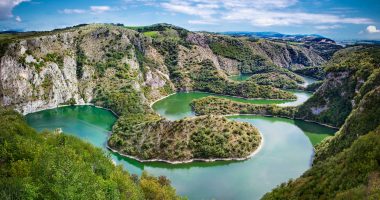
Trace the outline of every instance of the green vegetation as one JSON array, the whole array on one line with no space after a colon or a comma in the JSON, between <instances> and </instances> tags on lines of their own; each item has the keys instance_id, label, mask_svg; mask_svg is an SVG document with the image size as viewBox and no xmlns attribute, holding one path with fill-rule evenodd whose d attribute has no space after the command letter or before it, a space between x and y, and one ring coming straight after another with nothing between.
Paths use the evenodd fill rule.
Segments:
<instances>
[{"instance_id":1,"label":"green vegetation","mask_svg":"<svg viewBox=\"0 0 380 200\"><path fill-rule=\"evenodd\" d=\"M133 89L131 85L127 84L127 83L119 88L120 87L115 87L115 83L111 82L110 85L98 85L95 89L95 97L93 101L96 105L108 108L114 111L119 115L134 113L144 113L146 108L144 106L141 102L141 98L140 93Z\"/></svg>"},{"instance_id":2,"label":"green vegetation","mask_svg":"<svg viewBox=\"0 0 380 200\"><path fill-rule=\"evenodd\" d=\"M44 62L49 62L56 63L61 69L63 66L64 62L64 58L60 55L59 55L56 53L49 53L43 58Z\"/></svg>"},{"instance_id":3,"label":"green vegetation","mask_svg":"<svg viewBox=\"0 0 380 200\"><path fill-rule=\"evenodd\" d=\"M193 73L191 78L195 81L194 86L194 90L209 92L217 94L223 94L248 98L256 98L279 99L296 99L295 95L285 91L280 90L276 88L269 86L262 86L250 81L239 82L231 81L218 75L218 71L213 67L213 63L208 60L201 62L199 71L202 71L202 73Z\"/></svg>"},{"instance_id":4,"label":"green vegetation","mask_svg":"<svg viewBox=\"0 0 380 200\"><path fill-rule=\"evenodd\" d=\"M145 35L145 36L154 38L158 37L159 33L160 32L154 31L149 31L147 32L142 33Z\"/></svg>"},{"instance_id":5,"label":"green vegetation","mask_svg":"<svg viewBox=\"0 0 380 200\"><path fill-rule=\"evenodd\" d=\"M266 115L284 117L294 118L295 114L297 111L297 107L282 107L274 105L262 105L238 102L222 98L215 97L206 97L199 99L193 100L191 104L193 111L198 115L209 115L211 114L216 115L239 114L249 114Z\"/></svg>"},{"instance_id":6,"label":"green vegetation","mask_svg":"<svg viewBox=\"0 0 380 200\"><path fill-rule=\"evenodd\" d=\"M235 158L242 158L248 156L259 146L261 138L257 130L251 124L229 121L225 117L211 116L205 116L185 119L177 121L167 121L154 114L142 115L144 114L136 114L138 115L122 116L114 126L113 133L108 142L109 146L125 154L135 156L141 159L161 159L171 161L183 161L193 159Z\"/></svg>"},{"instance_id":7,"label":"green vegetation","mask_svg":"<svg viewBox=\"0 0 380 200\"><path fill-rule=\"evenodd\" d=\"M253 82L259 85L266 85L271 86L276 88L287 89L299 89L301 88L297 83L296 81L285 75L277 72L270 72L268 73L255 74L253 75L247 80Z\"/></svg>"},{"instance_id":8,"label":"green vegetation","mask_svg":"<svg viewBox=\"0 0 380 200\"><path fill-rule=\"evenodd\" d=\"M323 80L324 79L326 75L324 69L325 68L318 66L320 67L306 67L294 70L295 73L304 75L305 76L311 77L319 80Z\"/></svg>"},{"instance_id":9,"label":"green vegetation","mask_svg":"<svg viewBox=\"0 0 380 200\"><path fill-rule=\"evenodd\" d=\"M77 57L76 60L76 75L78 79L82 78L83 74L83 68L85 63L86 65L86 61L87 59L84 52L79 45L77 45L77 49L76 53Z\"/></svg>"},{"instance_id":10,"label":"green vegetation","mask_svg":"<svg viewBox=\"0 0 380 200\"><path fill-rule=\"evenodd\" d=\"M327 78L317 92L301 106L297 115L298 117L316 121L338 127L343 124L355 105L358 105L365 93L379 86L380 73L378 71L380 67L380 48L375 46L357 46L344 49L336 53L331 61L325 66L326 68Z\"/></svg>"},{"instance_id":11,"label":"green vegetation","mask_svg":"<svg viewBox=\"0 0 380 200\"><path fill-rule=\"evenodd\" d=\"M144 173L140 178L130 175L119 166L115 166L112 162L109 157L105 155L103 150L97 148L74 137L45 131L40 134L26 124L22 116L13 111L0 108L0 158L1 164L0 177L0 193L1 199L110 199L149 199L153 200L164 199L181 199L175 194L175 190L170 185L170 181L163 177L156 178Z\"/></svg>"},{"instance_id":12,"label":"green vegetation","mask_svg":"<svg viewBox=\"0 0 380 200\"><path fill-rule=\"evenodd\" d=\"M254 54L252 50L242 40L226 36L222 37L215 38L211 40L209 45L213 52L218 55L228 58L237 60L241 62L241 64L239 67L241 73L252 73L255 68L264 66L268 65L268 61L260 55Z\"/></svg>"},{"instance_id":13,"label":"green vegetation","mask_svg":"<svg viewBox=\"0 0 380 200\"><path fill-rule=\"evenodd\" d=\"M380 111L379 107L380 97L379 72L380 48L375 46L357 46L344 49L336 53L331 61L327 66L327 78L312 98L299 108L300 112L296 115L304 116L337 125L344 124L334 137L330 137L317 145L313 167L296 180L281 185L270 193L266 194L263 199L380 199L380 193L380 136ZM312 117L307 113L309 109L324 106L328 108Z\"/></svg>"},{"instance_id":14,"label":"green vegetation","mask_svg":"<svg viewBox=\"0 0 380 200\"><path fill-rule=\"evenodd\" d=\"M367 93L364 97L360 102L356 109L354 109L347 119L346 118L345 123L336 135L335 137L325 141L318 146L315 161L316 162L323 160L342 151L347 148L360 136L366 134L370 131L375 129L380 123L380 107L378 106L380 101L380 87L379 87Z\"/></svg>"},{"instance_id":15,"label":"green vegetation","mask_svg":"<svg viewBox=\"0 0 380 200\"><path fill-rule=\"evenodd\" d=\"M44 91L44 99L48 99L51 91L52 91L53 87L53 83L52 78L50 75L47 75L42 82L41 85Z\"/></svg>"},{"instance_id":16,"label":"green vegetation","mask_svg":"<svg viewBox=\"0 0 380 200\"><path fill-rule=\"evenodd\" d=\"M304 82L303 78L296 74L292 72L285 68L283 68L273 65L269 65L265 66L257 67L251 70L253 74L254 73L257 74L268 73L272 73L272 72L284 75L293 80L297 82L298 83L304 83Z\"/></svg>"},{"instance_id":17,"label":"green vegetation","mask_svg":"<svg viewBox=\"0 0 380 200\"><path fill-rule=\"evenodd\" d=\"M368 133L364 136L360 137L353 143L351 147L322 162L313 165L311 169L307 171L299 178L280 185L280 186L264 196L263 200L279 199L339 199L343 200L348 199L380 199L380 166L379 162L380 156L380 126L377 129Z\"/></svg>"}]
</instances>

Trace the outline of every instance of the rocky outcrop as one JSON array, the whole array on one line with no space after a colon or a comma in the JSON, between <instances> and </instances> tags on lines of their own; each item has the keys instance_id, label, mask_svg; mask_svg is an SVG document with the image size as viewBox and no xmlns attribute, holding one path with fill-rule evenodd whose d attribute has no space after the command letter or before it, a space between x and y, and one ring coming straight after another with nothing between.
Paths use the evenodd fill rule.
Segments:
<instances>
[{"instance_id":1,"label":"rocky outcrop","mask_svg":"<svg viewBox=\"0 0 380 200\"><path fill-rule=\"evenodd\" d=\"M327 61L321 57L318 53L304 47L303 46L291 45L283 43L270 41L263 41L258 43L251 43L251 47L256 49L259 52L263 52L264 55L267 55L270 60L275 64L282 67L289 68L291 67L296 68L301 68L311 66L320 66Z\"/></svg>"},{"instance_id":2,"label":"rocky outcrop","mask_svg":"<svg viewBox=\"0 0 380 200\"><path fill-rule=\"evenodd\" d=\"M93 86L91 78L92 73L90 69L85 69L84 73L86 76L83 80L83 85L80 86L79 81L76 76L76 65L73 57L64 57L63 67L60 68L56 63L46 63L46 66L38 72L37 70L20 64L14 57L4 56L1 60L1 68L0 75L2 96L2 104L6 106L10 105L15 106L17 110L24 114L44 109L55 107L60 104L68 101L73 98L78 104L83 104L92 100L92 92L90 92Z\"/></svg>"},{"instance_id":3,"label":"rocky outcrop","mask_svg":"<svg viewBox=\"0 0 380 200\"><path fill-rule=\"evenodd\" d=\"M329 124L336 127L343 125L346 119L354 108L358 105L360 101L365 95L367 93L380 85L380 72L377 59L378 59L379 47L352 47L338 51L331 61L331 62L327 64L327 73L326 78L323 83L314 94L311 98L306 101L299 109L299 113L297 113L297 117L320 122L325 124Z\"/></svg>"},{"instance_id":4,"label":"rocky outcrop","mask_svg":"<svg viewBox=\"0 0 380 200\"><path fill-rule=\"evenodd\" d=\"M87 27L54 32L48 34L15 41L10 45L1 60L0 69L0 97L1 105L13 107L23 114L56 107L61 104L73 101L77 104L85 104L92 103L95 87L110 81L99 77L99 65L106 59L112 60L105 65L124 65L128 67L128 72L135 83L131 84L136 91L146 87L148 101L156 99L167 94L159 89L168 83L170 88L174 87L169 80L168 71L154 49L147 48L147 55L157 55L155 59L159 64L156 69L147 68L142 74L139 63L136 58L135 47L143 47L144 37L133 31L98 25L93 25ZM125 52L125 56L119 60L113 60L112 56L117 56L115 52ZM84 61L78 62L80 55Z\"/></svg>"},{"instance_id":5,"label":"rocky outcrop","mask_svg":"<svg viewBox=\"0 0 380 200\"><path fill-rule=\"evenodd\" d=\"M141 101L148 103L160 98L174 91L188 91L194 88L194 75L202 73L199 64L207 60L212 61L212 68L216 72L215 76L225 82L229 82L227 75L239 74L242 70L242 62L238 60L219 55L210 48L210 39L226 37L205 33L197 33L178 28L169 30L170 34L165 32L167 28L159 29L162 31L161 38L156 39L149 37L130 29L110 25L97 24L39 33L28 33L28 37L20 37L13 40L5 50L0 62L0 99L1 105L12 106L23 114L54 107L69 102L79 104L84 104L105 101L99 100L97 91L109 91L114 88L125 93L130 92L124 88L131 88L140 94ZM293 65L316 65L325 61L305 48L286 45L268 41L262 41L258 43L248 42L247 48L251 49L253 55L258 55L279 66L286 67ZM171 37L178 37L174 41ZM100 89L103 85L107 88Z\"/></svg>"}]
</instances>

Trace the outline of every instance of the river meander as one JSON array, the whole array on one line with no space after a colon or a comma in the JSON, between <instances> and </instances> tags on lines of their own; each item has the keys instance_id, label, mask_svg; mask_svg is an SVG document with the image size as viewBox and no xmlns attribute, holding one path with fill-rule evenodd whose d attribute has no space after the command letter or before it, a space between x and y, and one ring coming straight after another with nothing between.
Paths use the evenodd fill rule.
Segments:
<instances>
[{"instance_id":1,"label":"river meander","mask_svg":"<svg viewBox=\"0 0 380 200\"><path fill-rule=\"evenodd\" d=\"M155 176L163 175L168 177L179 194L184 195L192 199L258 199L264 194L283 182L285 182L291 178L297 178L310 167L313 154L313 146L311 141L317 142L328 135L334 134L335 130L317 124L302 121L271 117L249 116L233 116L228 119L247 122L256 126L263 135L264 143L261 150L252 158L244 161L220 161L208 163L200 162L173 165L159 162L147 163L140 163L131 159L119 156L110 152L111 157L116 163L124 166L130 173L141 174L144 169ZM61 128L66 133L77 136L107 151L105 147L107 138L113 124L117 118L109 111L91 106L70 106L36 112L26 116L27 122L37 130ZM152 107L161 115L170 119L178 119L193 115L188 104L192 99L204 97L211 94L196 93L179 93L159 101ZM244 101L258 101L254 103L285 103L265 100L239 100Z\"/></svg>"}]
</instances>

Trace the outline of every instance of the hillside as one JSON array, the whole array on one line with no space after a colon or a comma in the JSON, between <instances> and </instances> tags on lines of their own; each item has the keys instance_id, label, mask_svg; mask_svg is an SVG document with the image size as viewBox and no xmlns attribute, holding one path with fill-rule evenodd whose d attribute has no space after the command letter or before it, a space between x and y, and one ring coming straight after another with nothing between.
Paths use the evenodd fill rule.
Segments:
<instances>
[{"instance_id":1,"label":"hillside","mask_svg":"<svg viewBox=\"0 0 380 200\"><path fill-rule=\"evenodd\" d=\"M139 101L146 104L175 91L185 91L196 90L254 98L261 97L277 99L281 98L285 99L294 98L290 93L281 91L269 86L263 86L244 83L235 83L227 78L227 75L249 72L261 73L272 72L285 73L297 82L302 82L295 74L281 67L288 67L292 65L303 65L296 60L306 59L310 63L321 63L325 61L310 50L295 46L279 44L269 41L252 42L247 40L209 34L191 32L180 28L167 25L159 25L139 28L140 33L127 27L109 25L96 24L80 26L48 32L35 32L0 35L1 47L1 93L0 98L2 105L13 106L24 114L42 109L51 108L69 101L81 104L88 103L96 103L113 108L115 103L124 95L128 102ZM254 87L255 91L246 93L228 89L232 87L241 88L242 91ZM286 48L293 49L292 52L301 51L292 55ZM132 93L132 97L122 93ZM207 77L202 75L208 73Z\"/></svg>"},{"instance_id":2,"label":"hillside","mask_svg":"<svg viewBox=\"0 0 380 200\"><path fill-rule=\"evenodd\" d=\"M294 95L271 86L265 86L250 82L236 82L228 79L225 71L221 70L219 58L208 46L203 46L193 42L190 35L197 37L203 35L175 27L167 26L159 28L153 27L156 32L150 34L137 32L129 28L118 26L98 24L74 27L46 32L24 33L13 35L1 35L5 38L6 47L1 58L1 72L0 76L1 90L0 100L4 106L14 108L24 114L44 109L57 107L62 104L93 104L111 109L120 116L114 130L115 136L126 133L126 129L116 129L120 127L128 127L133 126L132 122L122 119L140 116L142 122L150 121L153 111L148 104L175 91L194 90L252 98L287 99L295 99ZM203 154L181 157L162 157L169 159L212 158L233 156L244 157L255 149L258 144L259 140L248 140L253 144L246 150L244 141L233 148L242 149L245 153L238 155L232 151L221 154ZM156 125L147 126L148 129L163 126L169 126L161 132L178 135L182 132L170 131L176 127L176 123L167 123L158 116ZM202 125L195 122L194 126L185 126L184 132L191 133ZM270 69L296 76L286 69L271 66ZM213 127L218 124L218 120L211 120L207 127ZM200 145L195 145L191 151L202 151ZM132 133L137 134L147 134L145 129ZM255 131L250 131L252 137L259 137ZM220 150L225 151L230 149L228 144Z\"/></svg>"},{"instance_id":3,"label":"hillside","mask_svg":"<svg viewBox=\"0 0 380 200\"><path fill-rule=\"evenodd\" d=\"M136 116L122 117L115 125L113 129L113 134L109 140L108 145L119 152L136 157L142 160L148 160L157 159L175 162L201 159L243 158L247 157L257 149L261 141L261 137L257 130L251 124L229 121L225 117L217 116L206 116L191 118L187 118L177 121L170 121L161 119L157 116L150 116L149 121L147 120L147 116Z\"/></svg>"},{"instance_id":4,"label":"hillside","mask_svg":"<svg viewBox=\"0 0 380 200\"><path fill-rule=\"evenodd\" d=\"M131 175L120 166L115 166L108 156L102 150L71 136L46 131L39 133L27 125L22 116L14 111L0 108L0 135L1 139L0 144L0 160L1 164L0 177L0 195L1 199L107 199L111 198L116 199L181 199L170 185L170 181L165 177L156 178L151 176L144 172L140 178L136 175Z\"/></svg>"},{"instance_id":5,"label":"hillside","mask_svg":"<svg viewBox=\"0 0 380 200\"><path fill-rule=\"evenodd\" d=\"M380 85L380 68L380 48L377 46L355 46L338 51L330 61L326 65L326 79L313 96L304 103L300 108L297 117L316 121L323 123L330 124L338 127L343 125L346 119L353 109L357 106L364 95L375 88Z\"/></svg>"},{"instance_id":6,"label":"hillside","mask_svg":"<svg viewBox=\"0 0 380 200\"><path fill-rule=\"evenodd\" d=\"M303 44L273 40L233 37L202 32L192 32L179 27L163 24L141 27L128 27L105 24L91 24L45 32L11 33L0 34L0 105L25 114L66 104L92 104L111 109L119 116L108 142L109 147L119 152L145 160L158 159L169 161L187 161L193 159L245 158L257 149L262 140L257 130L248 124L229 121L221 116L199 116L176 121L169 121L155 114L150 106L152 102L177 91L198 91L249 98L284 99L295 99L294 95L281 88L297 88L303 81L295 72L325 80L310 86L307 90L315 91L314 95L301 106L283 108L271 105L252 105L211 97L193 101L193 107L197 114L217 114L248 113L299 118L341 127L337 134L317 146L312 168L298 179L282 185L263 198L268 199L325 199L369 196L377 199L379 184L379 156L378 152L380 87L380 48L376 46L353 46L337 51L332 57L334 50L324 46L313 47L322 41L316 41L312 44ZM145 174L139 181L113 165L99 150L72 137L50 133L38 134L25 124L20 115L8 110L1 109L1 141L1 172L5 178L2 182L2 193L11 198L16 197L46 198L67 193L78 198L101 198L111 192L122 199L136 197L135 199L176 199L175 191L168 185L167 179L151 177ZM239 82L231 80L227 76L241 74L253 74L249 80ZM46 190L41 183L48 181L40 174L49 174L58 179L48 180L50 188L56 185L55 191ZM66 177L77 178L75 183L59 182ZM87 196L78 197L80 188ZM22 191L11 195L9 191ZM71 166L60 165L61 161ZM30 166L38 166L36 171ZM82 177L80 170L87 176Z\"/></svg>"},{"instance_id":7,"label":"hillside","mask_svg":"<svg viewBox=\"0 0 380 200\"><path fill-rule=\"evenodd\" d=\"M266 195L262 199L345 199L349 198L358 199L378 199L380 195L380 184L379 180L380 166L379 162L380 156L379 152L380 116L379 104L380 100L379 52L380 48L376 46L358 46L345 49L337 52L327 69L328 77L310 100L301 106L298 114L302 116L305 110L316 111L314 104L324 105L325 109L318 113L314 113L314 119L339 125L343 124L334 137L328 138L316 147L316 153L312 168L307 171L299 178L286 184L283 184Z\"/></svg>"},{"instance_id":8,"label":"hillside","mask_svg":"<svg viewBox=\"0 0 380 200\"><path fill-rule=\"evenodd\" d=\"M248 114L268 116L277 116L281 117L294 118L295 114L298 110L297 107L282 107L275 105L264 105L238 102L222 98L214 97L206 97L191 101L191 106L196 115L211 115L209 114L218 115L241 114Z\"/></svg>"}]
</instances>

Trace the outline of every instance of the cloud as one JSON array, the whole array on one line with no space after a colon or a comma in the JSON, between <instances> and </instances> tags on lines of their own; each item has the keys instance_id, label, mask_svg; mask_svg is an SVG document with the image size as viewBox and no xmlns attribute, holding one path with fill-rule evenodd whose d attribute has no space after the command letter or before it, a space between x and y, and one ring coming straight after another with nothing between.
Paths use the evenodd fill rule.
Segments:
<instances>
[{"instance_id":1,"label":"cloud","mask_svg":"<svg viewBox=\"0 0 380 200\"><path fill-rule=\"evenodd\" d=\"M80 9L62 9L64 10L60 10L59 12L65 14L81 14L86 13L86 10Z\"/></svg>"},{"instance_id":2,"label":"cloud","mask_svg":"<svg viewBox=\"0 0 380 200\"><path fill-rule=\"evenodd\" d=\"M243 9L236 10L236 9L231 12L226 13L223 17L223 19L234 21L250 21L252 25L257 26L287 26L291 25L312 24L335 24L339 23L350 24L368 24L372 22L372 20L365 18L348 18L335 15L327 14L318 14L302 12L289 12L277 11L263 10L251 8Z\"/></svg>"},{"instance_id":3,"label":"cloud","mask_svg":"<svg viewBox=\"0 0 380 200\"><path fill-rule=\"evenodd\" d=\"M90 10L95 13L102 13L110 10L112 9L108 6L90 6Z\"/></svg>"},{"instance_id":4,"label":"cloud","mask_svg":"<svg viewBox=\"0 0 380 200\"><path fill-rule=\"evenodd\" d=\"M328 30L342 28L342 26L340 25L318 25L320 26L315 26L316 29L321 30Z\"/></svg>"},{"instance_id":5,"label":"cloud","mask_svg":"<svg viewBox=\"0 0 380 200\"><path fill-rule=\"evenodd\" d=\"M80 14L89 13L98 14L103 13L112 9L108 6L90 6L88 10L84 9L66 9L60 10L57 12L64 14Z\"/></svg>"},{"instance_id":6,"label":"cloud","mask_svg":"<svg viewBox=\"0 0 380 200\"><path fill-rule=\"evenodd\" d=\"M13 8L22 3L23 2L27 2L31 0L0 0L0 20L5 20L9 18L12 18L13 16L12 12Z\"/></svg>"},{"instance_id":7,"label":"cloud","mask_svg":"<svg viewBox=\"0 0 380 200\"><path fill-rule=\"evenodd\" d=\"M183 2L172 1L171 3L161 3L161 5L164 9L178 13L181 13L189 15L195 15L204 18L210 18L212 14L216 14L216 10L214 9L218 8L216 4L199 4L193 5L185 1Z\"/></svg>"},{"instance_id":8,"label":"cloud","mask_svg":"<svg viewBox=\"0 0 380 200\"><path fill-rule=\"evenodd\" d=\"M20 16L16 16L15 20L18 22L21 22L22 20Z\"/></svg>"},{"instance_id":9,"label":"cloud","mask_svg":"<svg viewBox=\"0 0 380 200\"><path fill-rule=\"evenodd\" d=\"M276 8L286 8L294 5L299 1L297 0L254 0L256 1L248 0L221 0L217 1L224 5L224 7L229 8Z\"/></svg>"},{"instance_id":10,"label":"cloud","mask_svg":"<svg viewBox=\"0 0 380 200\"><path fill-rule=\"evenodd\" d=\"M244 22L248 22L255 26L287 26L311 24L312 25L318 25L317 28L322 29L329 29L338 28L339 24L369 24L374 22L371 19L358 17L347 17L343 14L321 13L316 13L304 12L297 7L298 0L223 0L168 0L157 4L159 5L167 11L174 13L179 13L198 17L198 19L190 19L188 22L192 24L215 24L219 22Z\"/></svg>"},{"instance_id":11,"label":"cloud","mask_svg":"<svg viewBox=\"0 0 380 200\"><path fill-rule=\"evenodd\" d=\"M213 20L209 19L211 20L189 20L188 22L189 24L193 24L208 25L213 25L217 24L217 21Z\"/></svg>"},{"instance_id":12,"label":"cloud","mask_svg":"<svg viewBox=\"0 0 380 200\"><path fill-rule=\"evenodd\" d=\"M371 34L376 33L380 33L380 32L379 28L378 30L376 26L372 25L371 25L366 28L366 32Z\"/></svg>"}]
</instances>

